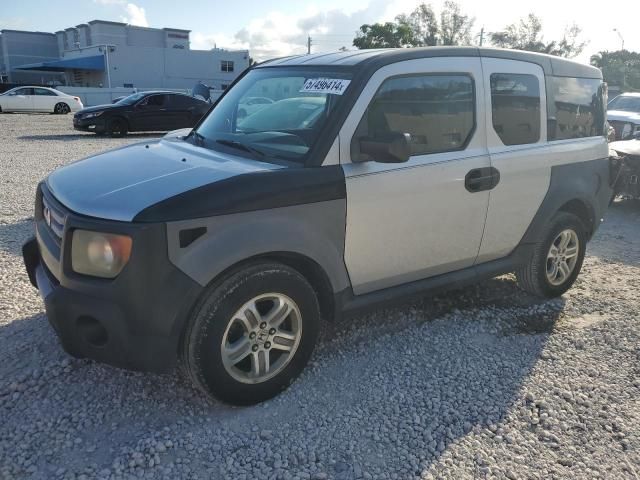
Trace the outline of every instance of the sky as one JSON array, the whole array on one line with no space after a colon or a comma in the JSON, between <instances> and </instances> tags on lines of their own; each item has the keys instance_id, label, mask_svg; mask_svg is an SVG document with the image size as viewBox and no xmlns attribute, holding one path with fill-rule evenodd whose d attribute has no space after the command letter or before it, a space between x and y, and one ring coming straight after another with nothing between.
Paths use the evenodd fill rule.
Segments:
<instances>
[{"instance_id":1,"label":"sky","mask_svg":"<svg viewBox=\"0 0 640 480\"><path fill-rule=\"evenodd\" d=\"M236 49L249 49L252 57L259 61L273 57L306 52L307 35L312 37L312 52L334 51L343 46L350 48L357 29L361 24L393 20L396 15L410 12L421 2L414 0L324 0L320 2L312 0L248 0L230 1L208 0L132 0L29 0L17 1L0 0L0 28L45 31L53 32L95 19L109 20L159 28L170 27L191 30L191 49L209 49L213 47ZM535 0L530 2L497 0L458 0L464 12L475 18L474 35L483 27L485 32L498 31L529 13L534 13L542 19L545 40L559 39L567 26L575 22L583 28L583 39L590 42L577 60L587 63L591 54L604 50L618 50L621 46L621 34L626 49L640 51L640 1L626 1L623 9L602 9L603 2L579 0ZM438 12L444 0L434 0L430 2Z\"/></svg>"}]
</instances>

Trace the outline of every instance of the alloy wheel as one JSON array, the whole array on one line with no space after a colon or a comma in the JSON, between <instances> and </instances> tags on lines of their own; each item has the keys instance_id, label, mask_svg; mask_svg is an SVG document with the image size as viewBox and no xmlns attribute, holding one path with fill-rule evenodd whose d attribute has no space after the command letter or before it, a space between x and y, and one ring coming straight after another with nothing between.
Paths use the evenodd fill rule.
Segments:
<instances>
[{"instance_id":1,"label":"alloy wheel","mask_svg":"<svg viewBox=\"0 0 640 480\"><path fill-rule=\"evenodd\" d=\"M227 373L239 382L253 384L265 382L279 373L287 366L297 351L302 335L302 320L299 308L293 300L285 295L277 293L269 293L255 297L243 305L231 318L223 335L221 346L222 361Z\"/></svg>"},{"instance_id":2,"label":"alloy wheel","mask_svg":"<svg viewBox=\"0 0 640 480\"><path fill-rule=\"evenodd\" d=\"M580 245L577 233L573 230L569 229L565 229L557 235L551 245L547 256L546 269L546 273L547 279L551 285L556 286L562 285L571 275L575 269L578 258Z\"/></svg>"}]
</instances>

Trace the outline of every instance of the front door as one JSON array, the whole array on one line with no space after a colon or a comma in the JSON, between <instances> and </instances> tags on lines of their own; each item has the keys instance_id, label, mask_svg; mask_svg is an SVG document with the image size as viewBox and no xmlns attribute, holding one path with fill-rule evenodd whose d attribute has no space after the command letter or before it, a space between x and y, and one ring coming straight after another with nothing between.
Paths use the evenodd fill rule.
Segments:
<instances>
[{"instance_id":1,"label":"front door","mask_svg":"<svg viewBox=\"0 0 640 480\"><path fill-rule=\"evenodd\" d=\"M25 87L17 90L11 94L7 96L6 105L7 103L7 111L33 111L33 88Z\"/></svg>"},{"instance_id":2,"label":"front door","mask_svg":"<svg viewBox=\"0 0 640 480\"><path fill-rule=\"evenodd\" d=\"M411 60L384 67L374 74L363 91L340 133L340 158L345 173L347 194L347 214L345 260L355 294L361 294L473 266L477 257L485 223L491 185L486 180L491 171L485 136L484 89L480 59L459 57ZM412 155L407 163L389 164L368 161L358 151L359 137L380 138L393 132L410 134Z\"/></svg>"},{"instance_id":3,"label":"front door","mask_svg":"<svg viewBox=\"0 0 640 480\"><path fill-rule=\"evenodd\" d=\"M131 124L136 131L162 131L170 129L167 117L168 103L168 96L164 94L155 94L147 97L140 101L135 107L135 111L131 118Z\"/></svg>"}]
</instances>

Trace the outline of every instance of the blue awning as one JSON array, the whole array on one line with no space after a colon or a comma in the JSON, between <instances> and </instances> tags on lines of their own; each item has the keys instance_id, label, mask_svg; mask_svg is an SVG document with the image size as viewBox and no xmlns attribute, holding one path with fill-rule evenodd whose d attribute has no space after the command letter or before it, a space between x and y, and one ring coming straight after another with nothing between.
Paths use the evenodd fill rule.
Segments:
<instances>
[{"instance_id":1,"label":"blue awning","mask_svg":"<svg viewBox=\"0 0 640 480\"><path fill-rule=\"evenodd\" d=\"M104 55L96 55L94 56L78 57L53 61L42 62L31 64L23 65L15 67L16 69L23 70L53 71L78 70L82 70L105 71Z\"/></svg>"}]
</instances>

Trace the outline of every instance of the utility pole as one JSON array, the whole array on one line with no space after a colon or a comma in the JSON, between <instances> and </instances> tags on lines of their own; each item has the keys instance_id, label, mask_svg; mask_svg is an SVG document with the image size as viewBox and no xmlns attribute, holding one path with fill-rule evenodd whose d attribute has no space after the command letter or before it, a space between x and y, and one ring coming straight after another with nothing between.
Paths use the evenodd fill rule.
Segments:
<instances>
[{"instance_id":1,"label":"utility pole","mask_svg":"<svg viewBox=\"0 0 640 480\"><path fill-rule=\"evenodd\" d=\"M484 34L484 25L481 29L480 33L479 46L481 47L483 46Z\"/></svg>"},{"instance_id":2,"label":"utility pole","mask_svg":"<svg viewBox=\"0 0 640 480\"><path fill-rule=\"evenodd\" d=\"M623 52L624 48L624 38L621 33L617 28L614 28L613 31L616 32L621 41L621 49Z\"/></svg>"},{"instance_id":3,"label":"utility pole","mask_svg":"<svg viewBox=\"0 0 640 480\"><path fill-rule=\"evenodd\" d=\"M310 54L311 52L312 39L311 39L310 35L308 35L307 44L307 54Z\"/></svg>"}]
</instances>

